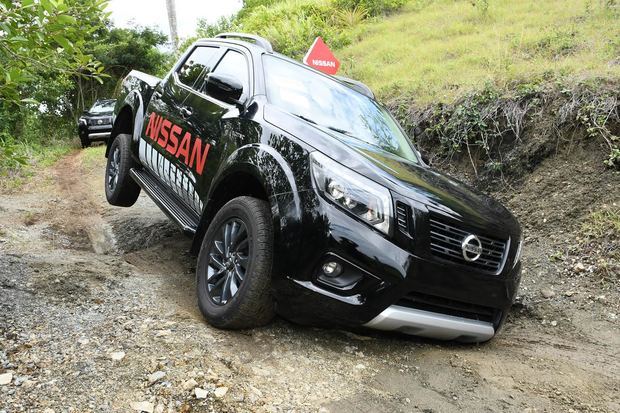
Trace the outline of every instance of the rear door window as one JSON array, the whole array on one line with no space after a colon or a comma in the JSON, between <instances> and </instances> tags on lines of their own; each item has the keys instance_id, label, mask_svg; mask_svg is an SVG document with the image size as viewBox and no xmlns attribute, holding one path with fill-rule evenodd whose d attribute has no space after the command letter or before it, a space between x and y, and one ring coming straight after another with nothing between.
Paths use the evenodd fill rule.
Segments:
<instances>
[{"instance_id":1,"label":"rear door window","mask_svg":"<svg viewBox=\"0 0 620 413\"><path fill-rule=\"evenodd\" d=\"M219 51L218 47L200 46L194 49L177 72L179 80L185 85L195 90L199 89L200 82L211 70Z\"/></svg>"}]
</instances>

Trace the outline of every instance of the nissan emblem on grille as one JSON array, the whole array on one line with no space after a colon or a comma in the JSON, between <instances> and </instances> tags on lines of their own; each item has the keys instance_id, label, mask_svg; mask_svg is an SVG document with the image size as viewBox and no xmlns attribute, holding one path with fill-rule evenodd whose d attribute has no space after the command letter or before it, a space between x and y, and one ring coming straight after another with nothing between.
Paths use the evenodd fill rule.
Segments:
<instances>
[{"instance_id":1,"label":"nissan emblem on grille","mask_svg":"<svg viewBox=\"0 0 620 413\"><path fill-rule=\"evenodd\" d=\"M480 258L483 251L481 242L476 235L470 234L463 240L461 248L464 259L469 262L473 262Z\"/></svg>"}]
</instances>

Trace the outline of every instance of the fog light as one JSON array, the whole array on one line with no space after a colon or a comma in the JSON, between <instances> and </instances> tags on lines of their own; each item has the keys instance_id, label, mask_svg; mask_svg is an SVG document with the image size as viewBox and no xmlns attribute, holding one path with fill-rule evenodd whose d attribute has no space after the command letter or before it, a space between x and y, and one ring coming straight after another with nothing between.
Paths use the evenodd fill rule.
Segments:
<instances>
[{"instance_id":1,"label":"fog light","mask_svg":"<svg viewBox=\"0 0 620 413\"><path fill-rule=\"evenodd\" d=\"M328 277L335 277L339 276L342 272L342 267L339 263L331 261L324 264L323 263L322 269L323 273Z\"/></svg>"}]
</instances>

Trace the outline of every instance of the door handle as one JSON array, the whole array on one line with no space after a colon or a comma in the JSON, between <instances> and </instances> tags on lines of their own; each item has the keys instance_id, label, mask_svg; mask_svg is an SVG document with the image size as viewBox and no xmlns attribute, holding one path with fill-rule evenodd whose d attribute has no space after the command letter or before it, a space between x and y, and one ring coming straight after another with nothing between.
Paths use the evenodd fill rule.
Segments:
<instances>
[{"instance_id":1,"label":"door handle","mask_svg":"<svg viewBox=\"0 0 620 413\"><path fill-rule=\"evenodd\" d=\"M180 110L181 115L185 118L189 118L192 114L193 113L190 108L186 107L182 107Z\"/></svg>"}]
</instances>

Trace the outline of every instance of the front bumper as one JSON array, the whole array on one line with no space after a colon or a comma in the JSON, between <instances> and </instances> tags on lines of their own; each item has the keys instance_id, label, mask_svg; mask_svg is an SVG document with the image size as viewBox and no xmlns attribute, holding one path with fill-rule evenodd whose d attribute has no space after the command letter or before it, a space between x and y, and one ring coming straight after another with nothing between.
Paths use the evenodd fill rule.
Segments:
<instances>
[{"instance_id":1,"label":"front bumper","mask_svg":"<svg viewBox=\"0 0 620 413\"><path fill-rule=\"evenodd\" d=\"M286 253L274 257L277 263L274 281L278 312L286 318L304 324L344 327L361 326L383 330L389 330L436 339L481 342L489 340L500 330L516 295L520 280L521 264L512 260L516 257L517 242L511 243L502 271L497 274L482 273L477 270L436 258L429 252L427 216L422 205L415 205L415 210L422 213L416 217L414 237L387 237L323 200L305 203L316 207L306 217L309 221L288 234L288 239L302 240L299 254L291 254L291 242L279 248ZM327 284L318 275L325 261L334 259L340 262L349 272L349 278L358 277L359 281L346 285Z\"/></svg>"},{"instance_id":2,"label":"front bumper","mask_svg":"<svg viewBox=\"0 0 620 413\"><path fill-rule=\"evenodd\" d=\"M407 334L442 340L454 340L464 342L484 342L490 340L495 334L495 329L492 323L410 308L392 305L363 326L370 328L389 331L398 331Z\"/></svg>"},{"instance_id":3,"label":"front bumper","mask_svg":"<svg viewBox=\"0 0 620 413\"><path fill-rule=\"evenodd\" d=\"M78 129L81 137L87 138L91 140L104 140L110 137L112 129L112 124L85 126L87 125L80 124Z\"/></svg>"}]
</instances>

